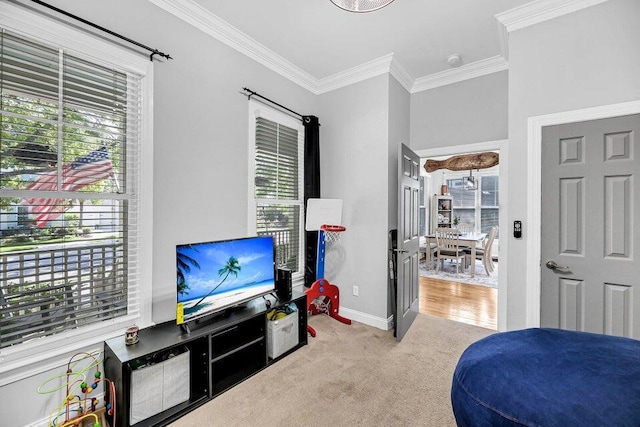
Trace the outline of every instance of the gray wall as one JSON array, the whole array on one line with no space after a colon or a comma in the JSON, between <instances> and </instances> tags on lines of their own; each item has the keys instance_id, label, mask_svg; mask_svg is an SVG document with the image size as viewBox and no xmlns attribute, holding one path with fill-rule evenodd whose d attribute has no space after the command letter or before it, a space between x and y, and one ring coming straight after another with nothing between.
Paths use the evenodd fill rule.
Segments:
<instances>
[{"instance_id":1,"label":"gray wall","mask_svg":"<svg viewBox=\"0 0 640 427\"><path fill-rule=\"evenodd\" d=\"M636 0L611 0L583 10L510 33L509 108L509 169L508 176L509 224L516 219L525 220L527 213L527 118L536 116L640 99L640 27L637 23L640 12L640 2ZM510 330L525 327L526 299L525 288L522 278L523 267L521 263L525 260L527 239L540 237L528 235L527 224L523 223L523 239L510 238L509 249L507 326Z\"/></svg>"},{"instance_id":2,"label":"gray wall","mask_svg":"<svg viewBox=\"0 0 640 427\"><path fill-rule=\"evenodd\" d=\"M389 228L396 228L398 220L397 208L398 206L398 156L400 143L411 147L410 134L410 125L411 97L409 93L394 77L390 77L389 82L389 126L388 149L389 177Z\"/></svg>"},{"instance_id":3,"label":"gray wall","mask_svg":"<svg viewBox=\"0 0 640 427\"><path fill-rule=\"evenodd\" d=\"M248 100L238 92L246 86L303 114L318 114L316 104L318 97L145 1L112 0L108 2L95 0L88 1L56 0L49 3L172 55L174 60L155 64L154 105L154 182L153 321L160 322L175 319L175 245L179 243L246 236L247 230L248 186ZM21 426L45 417L63 401L61 395L36 395L35 388L47 378L64 372L62 368L0 388L0 426Z\"/></svg>"},{"instance_id":4,"label":"gray wall","mask_svg":"<svg viewBox=\"0 0 640 427\"><path fill-rule=\"evenodd\" d=\"M504 71L416 93L411 96L411 148L415 150L428 149L507 139L508 81L509 72Z\"/></svg>"},{"instance_id":5,"label":"gray wall","mask_svg":"<svg viewBox=\"0 0 640 427\"><path fill-rule=\"evenodd\" d=\"M388 161L388 180L389 184L388 195L388 226L386 230L397 229L398 225L398 208L399 204L398 193L398 160L400 143L410 146L410 120L411 98L409 92L393 77L389 77L389 114ZM391 316L393 312L393 306L396 302L388 295L388 310L387 315Z\"/></svg>"},{"instance_id":6,"label":"gray wall","mask_svg":"<svg viewBox=\"0 0 640 427\"><path fill-rule=\"evenodd\" d=\"M247 234L248 184L248 111L247 98L239 93L243 87L248 87L302 114L316 114L316 96L146 1L88 1L58 0L50 3L169 54L175 59L154 65L154 213L153 320L159 322L175 319L175 244L182 243L239 237Z\"/></svg>"},{"instance_id":7,"label":"gray wall","mask_svg":"<svg viewBox=\"0 0 640 427\"><path fill-rule=\"evenodd\" d=\"M321 123L322 197L344 199L344 265L332 280L342 288L341 305L377 321L388 316L386 269L388 228L396 222L394 209L397 144L409 137L414 150L503 139L509 135L509 221L526 218L526 118L560 111L640 99L640 29L636 22L640 12L638 0L614 0L510 34L510 70L411 95L409 106L402 88L390 76L379 76L317 97L146 2L54 0L50 3L171 54L175 59L155 66L154 121L154 198L153 317L156 322L174 319L174 248L177 243L242 236L247 232L248 110L246 99L237 92L245 85L301 113L318 115ZM58 395L36 395L34 389L49 376L61 373L56 370L0 388L1 425L24 425L45 417L62 401ZM509 240L508 329L523 327L526 304L521 262L526 256L526 223L524 240ZM360 297L351 296L352 285L359 285Z\"/></svg>"},{"instance_id":8,"label":"gray wall","mask_svg":"<svg viewBox=\"0 0 640 427\"><path fill-rule=\"evenodd\" d=\"M344 250L344 265L333 277L327 272L327 278L341 287L341 306L379 318L386 318L387 308L386 258L388 215L388 165L389 75L383 75L320 95L318 112L320 117L321 175L322 197L343 199L343 223L348 228L342 239ZM352 296L352 288L356 284L359 288L359 297Z\"/></svg>"}]
</instances>

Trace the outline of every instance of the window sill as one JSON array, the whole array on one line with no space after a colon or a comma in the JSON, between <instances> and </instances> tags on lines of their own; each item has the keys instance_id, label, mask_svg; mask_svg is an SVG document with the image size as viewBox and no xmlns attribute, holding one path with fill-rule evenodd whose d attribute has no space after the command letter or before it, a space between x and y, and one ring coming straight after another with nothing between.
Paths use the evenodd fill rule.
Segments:
<instances>
[{"instance_id":1,"label":"window sill","mask_svg":"<svg viewBox=\"0 0 640 427\"><path fill-rule=\"evenodd\" d=\"M102 326L91 326L80 330L72 331L18 345L14 348L0 350L0 387L64 366L73 354L80 352L93 352L98 351L102 353L104 340L124 335L124 329L141 320L141 316L129 316L107 322ZM151 326L151 324L137 324L141 328Z\"/></svg>"}]
</instances>

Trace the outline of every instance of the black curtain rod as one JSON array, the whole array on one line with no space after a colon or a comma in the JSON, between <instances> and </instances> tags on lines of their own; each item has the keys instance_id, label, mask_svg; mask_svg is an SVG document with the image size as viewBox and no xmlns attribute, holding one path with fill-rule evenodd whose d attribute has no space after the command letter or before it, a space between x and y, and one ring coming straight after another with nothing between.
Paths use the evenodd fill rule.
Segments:
<instances>
[{"instance_id":1,"label":"black curtain rod","mask_svg":"<svg viewBox=\"0 0 640 427\"><path fill-rule=\"evenodd\" d=\"M258 97L287 111L293 114L299 116L301 120L302 118L303 120L304 116L272 100L261 95L256 92L245 87L242 89L250 94L246 95L250 100L252 96L254 96Z\"/></svg>"},{"instance_id":2,"label":"black curtain rod","mask_svg":"<svg viewBox=\"0 0 640 427\"><path fill-rule=\"evenodd\" d=\"M167 59L173 59L170 55L162 52L156 49L152 48L121 35L96 24L79 17L56 7L43 2L39 0L30 0L33 2L40 5L55 11L70 18L77 20L85 24L123 40L142 48L152 52L150 55L150 60L153 61L154 55L158 55Z\"/></svg>"}]
</instances>

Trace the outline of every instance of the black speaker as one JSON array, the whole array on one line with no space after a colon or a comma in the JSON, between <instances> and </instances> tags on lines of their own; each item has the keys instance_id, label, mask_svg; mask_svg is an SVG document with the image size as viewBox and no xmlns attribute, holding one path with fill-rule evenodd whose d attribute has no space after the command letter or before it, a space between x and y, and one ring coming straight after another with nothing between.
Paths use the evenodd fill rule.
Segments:
<instances>
[{"instance_id":1,"label":"black speaker","mask_svg":"<svg viewBox=\"0 0 640 427\"><path fill-rule=\"evenodd\" d=\"M276 272L276 292L278 299L282 302L286 302L291 300L292 296L292 275L291 270L278 268Z\"/></svg>"}]
</instances>

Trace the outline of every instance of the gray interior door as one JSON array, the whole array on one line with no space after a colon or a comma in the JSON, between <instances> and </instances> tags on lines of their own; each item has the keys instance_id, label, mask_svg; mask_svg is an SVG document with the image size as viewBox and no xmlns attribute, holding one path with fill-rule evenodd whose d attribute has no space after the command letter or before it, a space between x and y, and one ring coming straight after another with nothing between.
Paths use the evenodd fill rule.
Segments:
<instances>
[{"instance_id":1,"label":"gray interior door","mask_svg":"<svg viewBox=\"0 0 640 427\"><path fill-rule=\"evenodd\" d=\"M541 326L640 338L640 260L635 259L635 251L640 248L640 223L636 227L635 222L640 212L640 197L635 182L640 176L640 147L635 139L640 133L640 114L607 119L553 126L542 129L542 224L541 247Z\"/></svg>"},{"instance_id":2,"label":"gray interior door","mask_svg":"<svg viewBox=\"0 0 640 427\"><path fill-rule=\"evenodd\" d=\"M419 245L418 222L419 192L419 168L420 160L418 156L403 144L399 149L399 164L398 171L399 191L397 251L397 269L396 324L396 337L399 342L408 330L418 313L419 304L418 259Z\"/></svg>"}]
</instances>

